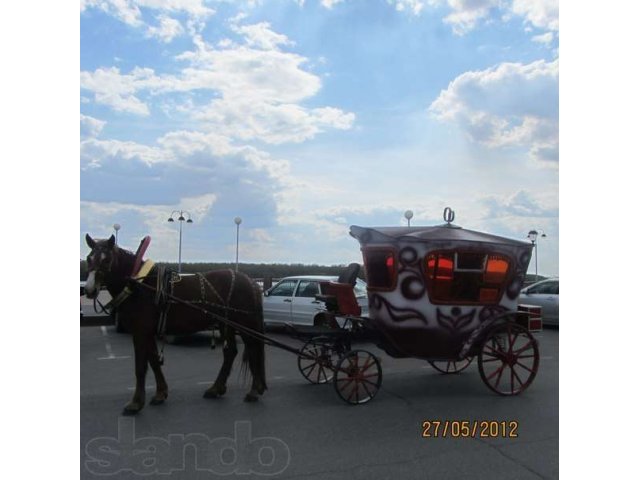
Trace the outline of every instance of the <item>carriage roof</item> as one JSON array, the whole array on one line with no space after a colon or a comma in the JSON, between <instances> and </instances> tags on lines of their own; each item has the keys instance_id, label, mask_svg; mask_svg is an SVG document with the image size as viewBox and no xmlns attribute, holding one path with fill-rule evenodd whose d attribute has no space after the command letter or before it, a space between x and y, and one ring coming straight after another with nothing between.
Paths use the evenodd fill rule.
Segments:
<instances>
[{"instance_id":1,"label":"carriage roof","mask_svg":"<svg viewBox=\"0 0 640 480\"><path fill-rule=\"evenodd\" d=\"M361 244L387 242L396 243L402 241L424 243L443 241L455 241L516 246L531 246L529 242L522 241L467 229L451 224L444 224L437 226L399 227L370 227L350 226L350 235L359 240Z\"/></svg>"}]
</instances>

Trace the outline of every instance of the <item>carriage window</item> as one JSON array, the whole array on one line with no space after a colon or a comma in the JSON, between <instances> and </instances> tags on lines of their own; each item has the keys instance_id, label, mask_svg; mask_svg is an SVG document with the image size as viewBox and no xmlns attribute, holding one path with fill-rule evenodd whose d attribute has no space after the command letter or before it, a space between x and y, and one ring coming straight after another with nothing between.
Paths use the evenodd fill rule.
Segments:
<instances>
[{"instance_id":1,"label":"carriage window","mask_svg":"<svg viewBox=\"0 0 640 480\"><path fill-rule=\"evenodd\" d=\"M371 249L363 251L363 255L365 260L365 268L368 288L377 289L391 289L394 287L396 278L396 262L394 253L392 249Z\"/></svg>"},{"instance_id":2,"label":"carriage window","mask_svg":"<svg viewBox=\"0 0 640 480\"><path fill-rule=\"evenodd\" d=\"M435 302L496 304L500 299L502 288L506 282L509 269L509 260L505 257L500 255L471 252L433 252L427 256L426 261L427 286L431 300Z\"/></svg>"}]
</instances>

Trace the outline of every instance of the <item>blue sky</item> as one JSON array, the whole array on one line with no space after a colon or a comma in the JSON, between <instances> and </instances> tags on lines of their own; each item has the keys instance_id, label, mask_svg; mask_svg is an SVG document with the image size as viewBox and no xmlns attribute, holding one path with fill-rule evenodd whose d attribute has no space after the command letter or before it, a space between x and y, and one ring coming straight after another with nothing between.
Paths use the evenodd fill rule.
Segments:
<instances>
[{"instance_id":1,"label":"blue sky","mask_svg":"<svg viewBox=\"0 0 640 480\"><path fill-rule=\"evenodd\" d=\"M178 227L166 221L172 210L187 210L195 223L184 226L182 261L233 261L235 257L235 216L241 216L240 261L338 264L361 260L358 243L348 235L349 225L403 225L405 209L414 210L412 225L441 224L443 207L455 209L457 225L523 240L531 228L548 234L539 244L538 271L548 275L558 274L558 1L438 0L284 0L239 2L186 0L86 0L81 2L80 73L81 145L81 252L87 252L83 235L110 236L113 223L120 223L119 243L133 250L144 234L153 236L148 256L165 261L177 260Z\"/></svg>"}]
</instances>

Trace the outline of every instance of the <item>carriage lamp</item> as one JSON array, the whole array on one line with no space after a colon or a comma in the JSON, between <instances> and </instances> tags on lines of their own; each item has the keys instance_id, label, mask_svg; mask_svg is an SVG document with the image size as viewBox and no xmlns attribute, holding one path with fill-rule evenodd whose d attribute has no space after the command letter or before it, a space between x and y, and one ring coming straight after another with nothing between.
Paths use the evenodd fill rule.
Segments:
<instances>
[{"instance_id":1,"label":"carriage lamp","mask_svg":"<svg viewBox=\"0 0 640 480\"><path fill-rule=\"evenodd\" d=\"M409 228L410 227L410 223L411 217L412 219L414 215L412 211L411 210L407 210L406 212L405 210L404 216L407 220L407 224Z\"/></svg>"},{"instance_id":2,"label":"carriage lamp","mask_svg":"<svg viewBox=\"0 0 640 480\"><path fill-rule=\"evenodd\" d=\"M179 234L179 250L178 269L178 273L181 273L181 259L182 237L182 223L186 221L186 223L193 223L189 212L183 211L174 210L168 219L168 222L174 222L174 215L177 214L179 215L177 219L180 223ZM187 217L185 220L185 213Z\"/></svg>"},{"instance_id":3,"label":"carriage lamp","mask_svg":"<svg viewBox=\"0 0 640 480\"><path fill-rule=\"evenodd\" d=\"M235 267L236 273L238 270L238 262L239 242L239 228L242 221L241 217L235 217L234 221L237 227L236 246L236 269Z\"/></svg>"}]
</instances>

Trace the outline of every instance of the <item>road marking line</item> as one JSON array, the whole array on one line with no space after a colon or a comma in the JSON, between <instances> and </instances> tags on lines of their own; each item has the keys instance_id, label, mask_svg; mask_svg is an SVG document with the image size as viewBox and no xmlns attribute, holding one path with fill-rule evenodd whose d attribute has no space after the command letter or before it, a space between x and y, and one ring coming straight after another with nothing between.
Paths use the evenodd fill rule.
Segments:
<instances>
[{"instance_id":1,"label":"road marking line","mask_svg":"<svg viewBox=\"0 0 640 480\"><path fill-rule=\"evenodd\" d=\"M105 343L105 347L108 355L109 356L105 358L111 359L116 357L113 353L111 345L108 339L108 335L107 330L105 325L101 326L101 330L104 338Z\"/></svg>"},{"instance_id":2,"label":"road marking line","mask_svg":"<svg viewBox=\"0 0 640 480\"><path fill-rule=\"evenodd\" d=\"M132 357L130 356L115 356L111 355L113 356L103 357L98 357L97 360L106 360L123 359L127 359Z\"/></svg>"}]
</instances>

